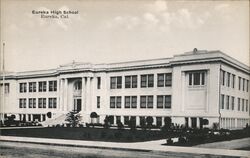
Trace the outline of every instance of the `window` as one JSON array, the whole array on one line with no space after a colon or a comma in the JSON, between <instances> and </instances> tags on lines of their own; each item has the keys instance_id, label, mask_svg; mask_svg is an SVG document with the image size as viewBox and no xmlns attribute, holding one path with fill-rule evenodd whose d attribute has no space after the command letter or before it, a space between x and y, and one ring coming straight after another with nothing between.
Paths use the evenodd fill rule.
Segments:
<instances>
[{"instance_id":1,"label":"window","mask_svg":"<svg viewBox=\"0 0 250 158\"><path fill-rule=\"evenodd\" d=\"M29 92L36 92L36 82L29 82Z\"/></svg>"},{"instance_id":2,"label":"window","mask_svg":"<svg viewBox=\"0 0 250 158\"><path fill-rule=\"evenodd\" d=\"M125 76L125 88L137 88L137 76L135 75L133 76Z\"/></svg>"},{"instance_id":3,"label":"window","mask_svg":"<svg viewBox=\"0 0 250 158\"><path fill-rule=\"evenodd\" d=\"M56 98L49 98L49 103L48 107L51 108L56 108L57 106Z\"/></svg>"},{"instance_id":4,"label":"window","mask_svg":"<svg viewBox=\"0 0 250 158\"><path fill-rule=\"evenodd\" d=\"M49 89L50 93L52 91L57 91L57 81L49 81Z\"/></svg>"},{"instance_id":5,"label":"window","mask_svg":"<svg viewBox=\"0 0 250 158\"><path fill-rule=\"evenodd\" d=\"M171 95L167 95L166 97L165 95L165 108L171 108Z\"/></svg>"},{"instance_id":6,"label":"window","mask_svg":"<svg viewBox=\"0 0 250 158\"><path fill-rule=\"evenodd\" d=\"M121 108L121 96L111 96L110 99L110 108Z\"/></svg>"},{"instance_id":7,"label":"window","mask_svg":"<svg viewBox=\"0 0 250 158\"><path fill-rule=\"evenodd\" d=\"M171 86L172 82L172 74L170 73L167 73L163 74L158 74L157 77L157 86L160 87L166 87Z\"/></svg>"},{"instance_id":8,"label":"window","mask_svg":"<svg viewBox=\"0 0 250 158\"><path fill-rule=\"evenodd\" d=\"M82 80L77 80L76 82L75 80L74 87L75 92L76 91L80 91L82 88Z\"/></svg>"},{"instance_id":9,"label":"window","mask_svg":"<svg viewBox=\"0 0 250 158\"><path fill-rule=\"evenodd\" d=\"M230 96L226 96L226 109L229 110L229 100Z\"/></svg>"},{"instance_id":10,"label":"window","mask_svg":"<svg viewBox=\"0 0 250 158\"><path fill-rule=\"evenodd\" d=\"M20 98L19 101L19 108L26 108L26 98Z\"/></svg>"},{"instance_id":11,"label":"window","mask_svg":"<svg viewBox=\"0 0 250 158\"><path fill-rule=\"evenodd\" d=\"M153 108L153 96L141 96L140 99L140 107L143 108Z\"/></svg>"},{"instance_id":12,"label":"window","mask_svg":"<svg viewBox=\"0 0 250 158\"><path fill-rule=\"evenodd\" d=\"M230 87L230 74L231 73L227 72L227 86Z\"/></svg>"},{"instance_id":13,"label":"window","mask_svg":"<svg viewBox=\"0 0 250 158\"><path fill-rule=\"evenodd\" d=\"M234 104L235 100L234 102L235 97L232 96L231 99L231 105L232 103L231 107L232 105L232 110L234 110L234 106L235 102Z\"/></svg>"},{"instance_id":14,"label":"window","mask_svg":"<svg viewBox=\"0 0 250 158\"><path fill-rule=\"evenodd\" d=\"M100 108L100 96L97 96L97 108Z\"/></svg>"},{"instance_id":15,"label":"window","mask_svg":"<svg viewBox=\"0 0 250 158\"><path fill-rule=\"evenodd\" d=\"M125 96L125 108L137 108L137 96Z\"/></svg>"},{"instance_id":16,"label":"window","mask_svg":"<svg viewBox=\"0 0 250 158\"><path fill-rule=\"evenodd\" d=\"M239 84L237 85L239 85L238 89L241 90L241 77L238 77L238 80Z\"/></svg>"},{"instance_id":17,"label":"window","mask_svg":"<svg viewBox=\"0 0 250 158\"><path fill-rule=\"evenodd\" d=\"M47 81L46 83L46 81L42 81L40 82L39 83L39 92L46 92Z\"/></svg>"},{"instance_id":18,"label":"window","mask_svg":"<svg viewBox=\"0 0 250 158\"><path fill-rule=\"evenodd\" d=\"M124 124L127 125L129 124L129 116L124 116Z\"/></svg>"},{"instance_id":19,"label":"window","mask_svg":"<svg viewBox=\"0 0 250 158\"><path fill-rule=\"evenodd\" d=\"M236 75L232 74L232 88L236 87L235 86L235 76Z\"/></svg>"},{"instance_id":20,"label":"window","mask_svg":"<svg viewBox=\"0 0 250 158\"><path fill-rule=\"evenodd\" d=\"M27 92L27 83L20 83L19 85L19 89L20 93L23 93Z\"/></svg>"},{"instance_id":21,"label":"window","mask_svg":"<svg viewBox=\"0 0 250 158\"><path fill-rule=\"evenodd\" d=\"M153 74L149 74L147 75L141 75L141 88L152 87L154 87L154 75Z\"/></svg>"},{"instance_id":22,"label":"window","mask_svg":"<svg viewBox=\"0 0 250 158\"><path fill-rule=\"evenodd\" d=\"M242 86L244 92L245 90L245 79L243 77L242 81L243 79L243 85Z\"/></svg>"},{"instance_id":23,"label":"window","mask_svg":"<svg viewBox=\"0 0 250 158\"><path fill-rule=\"evenodd\" d=\"M29 108L36 108L36 98L29 98Z\"/></svg>"},{"instance_id":24,"label":"window","mask_svg":"<svg viewBox=\"0 0 250 158\"><path fill-rule=\"evenodd\" d=\"M38 108L46 108L46 98L38 98Z\"/></svg>"},{"instance_id":25,"label":"window","mask_svg":"<svg viewBox=\"0 0 250 158\"><path fill-rule=\"evenodd\" d=\"M221 109L224 109L224 95L222 93L221 98Z\"/></svg>"},{"instance_id":26,"label":"window","mask_svg":"<svg viewBox=\"0 0 250 158\"><path fill-rule=\"evenodd\" d=\"M189 85L191 86L195 85L193 86L200 85L205 85L205 72L192 72L190 73L189 74Z\"/></svg>"},{"instance_id":27,"label":"window","mask_svg":"<svg viewBox=\"0 0 250 158\"><path fill-rule=\"evenodd\" d=\"M249 84L249 80L246 80L246 90L248 93Z\"/></svg>"},{"instance_id":28,"label":"window","mask_svg":"<svg viewBox=\"0 0 250 158\"><path fill-rule=\"evenodd\" d=\"M240 98L238 98L238 111L240 111Z\"/></svg>"},{"instance_id":29,"label":"window","mask_svg":"<svg viewBox=\"0 0 250 158\"><path fill-rule=\"evenodd\" d=\"M248 105L249 107L248 103L248 100L246 100L246 113L248 110Z\"/></svg>"},{"instance_id":30,"label":"window","mask_svg":"<svg viewBox=\"0 0 250 158\"><path fill-rule=\"evenodd\" d=\"M244 108L245 101L246 100L242 99L242 111L244 111L244 110L245 106Z\"/></svg>"},{"instance_id":31,"label":"window","mask_svg":"<svg viewBox=\"0 0 250 158\"><path fill-rule=\"evenodd\" d=\"M101 77L97 77L97 89L101 89Z\"/></svg>"},{"instance_id":32,"label":"window","mask_svg":"<svg viewBox=\"0 0 250 158\"><path fill-rule=\"evenodd\" d=\"M7 94L9 93L9 83L4 83L4 93ZM2 93L3 89L3 84L0 84L0 89L1 89L0 93Z\"/></svg>"},{"instance_id":33,"label":"window","mask_svg":"<svg viewBox=\"0 0 250 158\"><path fill-rule=\"evenodd\" d=\"M121 89L122 87L122 77L120 76L116 77L111 77L110 80L110 88L113 89Z\"/></svg>"},{"instance_id":34,"label":"window","mask_svg":"<svg viewBox=\"0 0 250 158\"><path fill-rule=\"evenodd\" d=\"M221 81L222 85L225 85L225 71L221 70Z\"/></svg>"},{"instance_id":35,"label":"window","mask_svg":"<svg viewBox=\"0 0 250 158\"><path fill-rule=\"evenodd\" d=\"M161 95L159 96L157 96L157 108L171 108L171 96L169 95L164 95L166 96Z\"/></svg>"}]
</instances>

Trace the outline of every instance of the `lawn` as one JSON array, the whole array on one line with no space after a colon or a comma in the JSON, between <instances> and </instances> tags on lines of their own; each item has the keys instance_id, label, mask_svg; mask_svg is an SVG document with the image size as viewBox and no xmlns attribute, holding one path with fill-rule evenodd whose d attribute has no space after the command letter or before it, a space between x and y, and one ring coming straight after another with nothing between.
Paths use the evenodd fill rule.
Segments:
<instances>
[{"instance_id":1,"label":"lawn","mask_svg":"<svg viewBox=\"0 0 250 158\"><path fill-rule=\"evenodd\" d=\"M1 135L6 136L11 136L32 137L47 138L64 139L85 140L99 141L120 142L137 142L153 140L162 139L166 138L166 134L164 137L164 135L161 131L143 130L129 130L125 129L121 130L116 129L94 128L83 128L75 127L77 128L69 127L57 127L59 128L53 127L48 127L46 128L34 128L12 129L7 129L1 130Z\"/></svg>"},{"instance_id":2,"label":"lawn","mask_svg":"<svg viewBox=\"0 0 250 158\"><path fill-rule=\"evenodd\" d=\"M34 137L43 138L63 139L84 140L98 141L117 142L140 142L154 140L165 139L169 141L165 144L167 145L188 146L192 146L200 144L209 143L228 140L238 139L248 137L250 137L250 128L242 130L235 130L231 131L227 130L223 130L215 131L207 129L174 129L166 131L162 130L163 131L157 130L141 130L119 129L93 128L87 127L47 127L45 128L30 128L8 129L3 129L0 131L1 135L6 136ZM173 141L169 138L178 138L178 142L170 142Z\"/></svg>"}]
</instances>

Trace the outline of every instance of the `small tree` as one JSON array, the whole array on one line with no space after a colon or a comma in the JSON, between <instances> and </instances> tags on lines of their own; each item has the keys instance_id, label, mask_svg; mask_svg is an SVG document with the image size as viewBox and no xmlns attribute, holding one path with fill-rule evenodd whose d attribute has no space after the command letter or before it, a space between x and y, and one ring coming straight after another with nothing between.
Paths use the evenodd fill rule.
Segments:
<instances>
[{"instance_id":1,"label":"small tree","mask_svg":"<svg viewBox=\"0 0 250 158\"><path fill-rule=\"evenodd\" d=\"M131 117L130 121L129 119L129 124L128 125L131 130L135 130L136 128L136 119L133 117Z\"/></svg>"},{"instance_id":2,"label":"small tree","mask_svg":"<svg viewBox=\"0 0 250 158\"><path fill-rule=\"evenodd\" d=\"M73 127L77 127L75 126L79 125L81 117L80 114L74 111L69 112L66 116L66 117L65 121L69 122L69 124Z\"/></svg>"},{"instance_id":3,"label":"small tree","mask_svg":"<svg viewBox=\"0 0 250 158\"><path fill-rule=\"evenodd\" d=\"M106 116L104 120L104 128L109 128L110 126L110 117L108 116Z\"/></svg>"},{"instance_id":4,"label":"small tree","mask_svg":"<svg viewBox=\"0 0 250 158\"><path fill-rule=\"evenodd\" d=\"M153 122L153 117L149 116L146 118L147 126L150 130L151 129Z\"/></svg>"},{"instance_id":5,"label":"small tree","mask_svg":"<svg viewBox=\"0 0 250 158\"><path fill-rule=\"evenodd\" d=\"M170 129L172 120L171 119L170 117L165 117L164 120L164 126L166 129Z\"/></svg>"},{"instance_id":6,"label":"small tree","mask_svg":"<svg viewBox=\"0 0 250 158\"><path fill-rule=\"evenodd\" d=\"M118 129L124 129L124 126L122 122L120 121L118 121L117 124Z\"/></svg>"}]
</instances>

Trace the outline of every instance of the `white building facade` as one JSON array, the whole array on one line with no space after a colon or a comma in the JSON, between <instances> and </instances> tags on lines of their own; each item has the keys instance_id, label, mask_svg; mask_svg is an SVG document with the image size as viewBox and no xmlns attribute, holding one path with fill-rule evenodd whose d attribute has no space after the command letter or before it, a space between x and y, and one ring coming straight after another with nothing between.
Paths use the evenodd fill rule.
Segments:
<instances>
[{"instance_id":1,"label":"white building facade","mask_svg":"<svg viewBox=\"0 0 250 158\"><path fill-rule=\"evenodd\" d=\"M249 101L249 76L250 72L249 67L230 57L219 51L199 51L195 50L181 55L177 55L172 58L105 64L75 63L64 65L52 70L26 72L8 73L4 77L1 77L1 116L15 114L17 119L29 121L44 121L48 120L47 112L52 112L52 119L58 118L73 110L79 112L82 116L82 122L89 123L93 121L90 117L91 113L97 113L98 117L97 122L102 123L107 115L112 118L111 124L115 125L119 121L125 124L133 117L139 127L147 116L152 116L154 120L154 125L160 126L164 125L164 117L171 117L172 123L192 127L213 127L216 123L222 128L232 129L245 127L250 122ZM208 119L208 125L203 125L203 119Z\"/></svg>"}]
</instances>

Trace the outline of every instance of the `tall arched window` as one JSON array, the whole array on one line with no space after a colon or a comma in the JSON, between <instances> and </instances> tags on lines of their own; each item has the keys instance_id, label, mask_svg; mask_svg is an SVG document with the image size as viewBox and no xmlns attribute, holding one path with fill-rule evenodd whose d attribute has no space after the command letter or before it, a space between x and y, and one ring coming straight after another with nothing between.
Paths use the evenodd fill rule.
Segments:
<instances>
[{"instance_id":1,"label":"tall arched window","mask_svg":"<svg viewBox=\"0 0 250 158\"><path fill-rule=\"evenodd\" d=\"M79 80L75 82L74 85L74 90L81 90L82 88L82 84L81 80Z\"/></svg>"}]
</instances>

